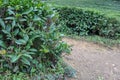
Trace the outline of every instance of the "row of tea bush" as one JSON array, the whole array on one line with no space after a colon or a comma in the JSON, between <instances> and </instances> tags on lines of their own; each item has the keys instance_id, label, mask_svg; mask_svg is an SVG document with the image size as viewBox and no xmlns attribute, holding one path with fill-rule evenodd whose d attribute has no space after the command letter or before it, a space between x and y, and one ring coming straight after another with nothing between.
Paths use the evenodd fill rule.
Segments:
<instances>
[{"instance_id":1,"label":"row of tea bush","mask_svg":"<svg viewBox=\"0 0 120 80\"><path fill-rule=\"evenodd\" d=\"M66 32L70 34L85 35L96 35L101 36L107 38L116 39L120 38L120 22L118 21L114 18L110 18L105 16L105 15L98 12L95 12L90 10L86 10L78 8L70 7L57 7L58 13L59 11L59 16L60 22L62 25L63 26L59 29L63 32Z\"/></svg>"}]
</instances>

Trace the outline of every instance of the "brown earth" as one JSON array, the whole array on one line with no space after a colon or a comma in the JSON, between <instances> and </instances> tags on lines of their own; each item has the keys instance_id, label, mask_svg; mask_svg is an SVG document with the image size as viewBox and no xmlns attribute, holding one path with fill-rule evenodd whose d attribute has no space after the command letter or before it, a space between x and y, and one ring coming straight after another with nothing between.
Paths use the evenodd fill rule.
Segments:
<instances>
[{"instance_id":1,"label":"brown earth","mask_svg":"<svg viewBox=\"0 0 120 80\"><path fill-rule=\"evenodd\" d=\"M73 67L77 72L76 76L75 78L67 79L68 80L120 80L120 48L114 47L109 48L92 42L89 42L81 40L77 40L68 38L64 38L63 41L67 42L70 45L72 45L72 50L71 54L66 56L65 54L64 59L64 61L69 65Z\"/></svg>"}]
</instances>

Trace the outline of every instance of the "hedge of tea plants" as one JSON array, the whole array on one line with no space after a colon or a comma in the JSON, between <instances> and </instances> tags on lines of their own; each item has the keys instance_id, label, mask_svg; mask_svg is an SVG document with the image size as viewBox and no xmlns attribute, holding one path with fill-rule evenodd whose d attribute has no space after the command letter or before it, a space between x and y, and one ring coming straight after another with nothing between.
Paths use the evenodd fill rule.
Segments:
<instances>
[{"instance_id":1,"label":"hedge of tea plants","mask_svg":"<svg viewBox=\"0 0 120 80\"><path fill-rule=\"evenodd\" d=\"M55 72L57 63L59 60L61 56L62 52L69 52L69 49L67 44L61 41L61 35L58 31L58 27L55 24L58 18L58 15L53 9L50 5L40 1L41 0L1 0L0 3L1 3L0 10L0 73L6 74L4 73L9 70L10 71L13 73L25 72L26 73L31 73L36 72L34 73L45 72Z\"/></svg>"},{"instance_id":2,"label":"hedge of tea plants","mask_svg":"<svg viewBox=\"0 0 120 80\"><path fill-rule=\"evenodd\" d=\"M59 29L63 32L67 32L69 34L74 34L87 36L85 35L96 35L101 36L107 38L115 39L119 39L120 37L120 21L119 23L116 19L112 18L105 17L104 15L97 12L92 11L88 10L80 9L81 8L67 7L57 7L57 9L59 13L60 22L62 25L61 29Z\"/></svg>"}]
</instances>

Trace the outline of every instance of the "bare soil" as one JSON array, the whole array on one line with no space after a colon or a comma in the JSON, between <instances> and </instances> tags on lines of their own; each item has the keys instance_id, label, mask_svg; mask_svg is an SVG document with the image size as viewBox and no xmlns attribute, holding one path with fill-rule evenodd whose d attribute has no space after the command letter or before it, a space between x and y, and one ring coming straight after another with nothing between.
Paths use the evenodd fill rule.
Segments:
<instances>
[{"instance_id":1,"label":"bare soil","mask_svg":"<svg viewBox=\"0 0 120 80\"><path fill-rule=\"evenodd\" d=\"M77 74L75 78L67 79L68 80L120 80L120 48L114 47L109 48L92 42L89 42L81 40L77 40L68 38L64 38L63 41L67 42L70 45L72 45L72 51L70 55L65 55L64 57L64 61L69 65L73 67L77 72Z\"/></svg>"}]
</instances>

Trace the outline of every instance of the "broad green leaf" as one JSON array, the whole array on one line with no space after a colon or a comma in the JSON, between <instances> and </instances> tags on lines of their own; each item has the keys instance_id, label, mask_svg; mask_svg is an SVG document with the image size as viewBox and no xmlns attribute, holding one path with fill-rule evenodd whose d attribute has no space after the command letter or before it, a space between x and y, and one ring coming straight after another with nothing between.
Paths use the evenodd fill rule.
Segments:
<instances>
[{"instance_id":1,"label":"broad green leaf","mask_svg":"<svg viewBox=\"0 0 120 80\"><path fill-rule=\"evenodd\" d=\"M30 63L29 59L28 59L24 57L22 57L21 61L25 64L30 65Z\"/></svg>"},{"instance_id":2,"label":"broad green leaf","mask_svg":"<svg viewBox=\"0 0 120 80\"><path fill-rule=\"evenodd\" d=\"M15 13L10 9L8 9L8 11L9 15L13 15L11 14L15 15Z\"/></svg>"},{"instance_id":3,"label":"broad green leaf","mask_svg":"<svg viewBox=\"0 0 120 80\"><path fill-rule=\"evenodd\" d=\"M12 28L16 25L16 21L14 19L12 23Z\"/></svg>"},{"instance_id":4,"label":"broad green leaf","mask_svg":"<svg viewBox=\"0 0 120 80\"><path fill-rule=\"evenodd\" d=\"M33 21L40 21L41 19L39 16L35 15Z\"/></svg>"},{"instance_id":5,"label":"broad green leaf","mask_svg":"<svg viewBox=\"0 0 120 80\"><path fill-rule=\"evenodd\" d=\"M22 55L28 58L32 59L32 56L30 54L26 54L28 53L30 52L28 52L24 54Z\"/></svg>"},{"instance_id":6,"label":"broad green leaf","mask_svg":"<svg viewBox=\"0 0 120 80\"><path fill-rule=\"evenodd\" d=\"M35 54L35 52L26 52L26 54L33 55L31 54Z\"/></svg>"},{"instance_id":7,"label":"broad green leaf","mask_svg":"<svg viewBox=\"0 0 120 80\"><path fill-rule=\"evenodd\" d=\"M22 13L23 14L28 14L33 11L33 7L30 8L30 9Z\"/></svg>"},{"instance_id":8,"label":"broad green leaf","mask_svg":"<svg viewBox=\"0 0 120 80\"><path fill-rule=\"evenodd\" d=\"M31 48L30 51L35 52L37 52L37 49Z\"/></svg>"},{"instance_id":9,"label":"broad green leaf","mask_svg":"<svg viewBox=\"0 0 120 80\"><path fill-rule=\"evenodd\" d=\"M13 17L6 17L5 20L15 20L15 18Z\"/></svg>"},{"instance_id":10,"label":"broad green leaf","mask_svg":"<svg viewBox=\"0 0 120 80\"><path fill-rule=\"evenodd\" d=\"M7 25L5 30L10 34L11 28L11 26Z\"/></svg>"},{"instance_id":11,"label":"broad green leaf","mask_svg":"<svg viewBox=\"0 0 120 80\"><path fill-rule=\"evenodd\" d=\"M2 30L3 33L7 35L7 37L11 38L10 37L13 35L9 34L11 33L6 30Z\"/></svg>"},{"instance_id":12,"label":"broad green leaf","mask_svg":"<svg viewBox=\"0 0 120 80\"><path fill-rule=\"evenodd\" d=\"M12 33L16 36L19 32L19 29L17 29Z\"/></svg>"},{"instance_id":13,"label":"broad green leaf","mask_svg":"<svg viewBox=\"0 0 120 80\"><path fill-rule=\"evenodd\" d=\"M11 34L6 30L2 30L2 32L6 34Z\"/></svg>"},{"instance_id":14,"label":"broad green leaf","mask_svg":"<svg viewBox=\"0 0 120 80\"><path fill-rule=\"evenodd\" d=\"M20 59L21 55L11 55L10 59L11 57L11 62L14 63Z\"/></svg>"},{"instance_id":15,"label":"broad green leaf","mask_svg":"<svg viewBox=\"0 0 120 80\"><path fill-rule=\"evenodd\" d=\"M22 22L27 21L27 20L23 18L18 20Z\"/></svg>"},{"instance_id":16,"label":"broad green leaf","mask_svg":"<svg viewBox=\"0 0 120 80\"><path fill-rule=\"evenodd\" d=\"M0 45L1 47L6 48L6 47L5 43L1 40L0 41Z\"/></svg>"},{"instance_id":17,"label":"broad green leaf","mask_svg":"<svg viewBox=\"0 0 120 80\"><path fill-rule=\"evenodd\" d=\"M23 35L25 41L27 42L29 40L29 36L26 34Z\"/></svg>"},{"instance_id":18,"label":"broad green leaf","mask_svg":"<svg viewBox=\"0 0 120 80\"><path fill-rule=\"evenodd\" d=\"M4 29L5 29L5 25L4 21L0 18L0 24L3 28Z\"/></svg>"},{"instance_id":19,"label":"broad green leaf","mask_svg":"<svg viewBox=\"0 0 120 80\"><path fill-rule=\"evenodd\" d=\"M22 32L25 33L25 30L21 28L23 27L19 24L17 24L17 25Z\"/></svg>"},{"instance_id":20,"label":"broad green leaf","mask_svg":"<svg viewBox=\"0 0 120 80\"><path fill-rule=\"evenodd\" d=\"M15 43L19 45L22 45L26 44L26 41L22 39L18 39L20 40L16 40Z\"/></svg>"}]
</instances>

